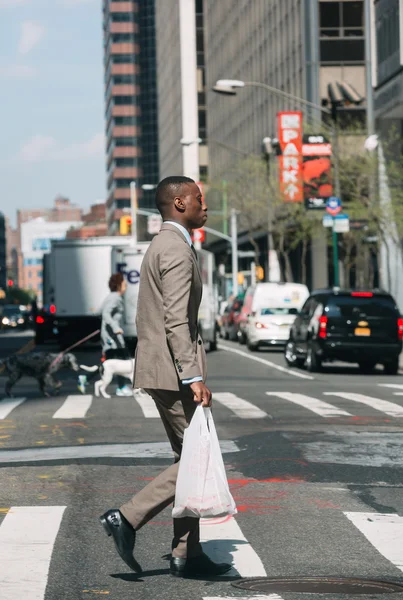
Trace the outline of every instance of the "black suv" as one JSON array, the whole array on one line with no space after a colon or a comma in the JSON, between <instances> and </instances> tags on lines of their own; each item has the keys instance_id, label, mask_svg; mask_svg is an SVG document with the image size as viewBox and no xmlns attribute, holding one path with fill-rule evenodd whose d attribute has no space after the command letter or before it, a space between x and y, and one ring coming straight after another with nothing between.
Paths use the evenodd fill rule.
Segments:
<instances>
[{"instance_id":1,"label":"black suv","mask_svg":"<svg viewBox=\"0 0 403 600\"><path fill-rule=\"evenodd\" d=\"M361 371L367 373L371 372L377 363L382 363L387 374L397 374L399 366L399 356L402 350L403 330L403 321L392 295L379 291L349 291L337 290L315 290L305 303L293 324L290 333L290 337L285 349L285 359L289 366L297 366L301 367L305 364L308 370L313 372L320 370L322 362L336 360L358 363Z\"/></svg>"}]
</instances>

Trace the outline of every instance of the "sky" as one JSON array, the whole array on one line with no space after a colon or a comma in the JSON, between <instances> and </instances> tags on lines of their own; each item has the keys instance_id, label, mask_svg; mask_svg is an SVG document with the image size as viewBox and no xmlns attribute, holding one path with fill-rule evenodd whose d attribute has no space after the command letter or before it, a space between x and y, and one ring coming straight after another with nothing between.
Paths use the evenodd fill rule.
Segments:
<instances>
[{"instance_id":1,"label":"sky","mask_svg":"<svg viewBox=\"0 0 403 600\"><path fill-rule=\"evenodd\" d=\"M85 208L96 202L105 200L106 184L104 126L102 12L101 0L0 0L0 86L2 90L0 102L0 211L9 216L13 225L16 221L16 210L21 208L50 207L58 194L67 197L73 202Z\"/></svg>"}]
</instances>

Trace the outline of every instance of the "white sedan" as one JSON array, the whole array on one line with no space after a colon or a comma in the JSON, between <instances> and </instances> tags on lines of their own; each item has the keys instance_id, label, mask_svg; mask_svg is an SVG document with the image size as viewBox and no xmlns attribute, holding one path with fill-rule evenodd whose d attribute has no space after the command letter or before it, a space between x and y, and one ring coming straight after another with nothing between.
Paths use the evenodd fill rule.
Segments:
<instances>
[{"instance_id":1,"label":"white sedan","mask_svg":"<svg viewBox=\"0 0 403 600\"><path fill-rule=\"evenodd\" d=\"M285 346L289 338L290 329L298 313L298 309L294 307L271 307L269 308L261 308L257 310L249 316L246 328L246 335L247 345L250 350L254 351L264 346L267 347Z\"/></svg>"}]
</instances>

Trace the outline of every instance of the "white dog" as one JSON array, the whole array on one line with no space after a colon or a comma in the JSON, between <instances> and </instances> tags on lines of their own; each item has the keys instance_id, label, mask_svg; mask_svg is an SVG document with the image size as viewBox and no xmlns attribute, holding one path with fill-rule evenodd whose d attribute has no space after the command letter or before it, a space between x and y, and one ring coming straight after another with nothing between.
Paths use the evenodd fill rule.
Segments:
<instances>
[{"instance_id":1,"label":"white dog","mask_svg":"<svg viewBox=\"0 0 403 600\"><path fill-rule=\"evenodd\" d=\"M134 372L134 359L127 360L113 359L109 359L104 361L100 367L96 365L90 367L85 365L80 365L80 368L88 372L94 372L98 369L100 371L101 379L95 382L94 386L95 396L101 395L106 398L112 397L105 391L115 375L120 375L128 378L133 384Z\"/></svg>"}]
</instances>

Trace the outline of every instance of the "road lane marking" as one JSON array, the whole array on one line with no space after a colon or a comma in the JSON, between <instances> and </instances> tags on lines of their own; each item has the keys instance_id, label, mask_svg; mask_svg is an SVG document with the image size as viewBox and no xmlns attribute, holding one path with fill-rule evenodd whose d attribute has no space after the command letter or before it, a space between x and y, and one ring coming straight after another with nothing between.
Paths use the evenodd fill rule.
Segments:
<instances>
[{"instance_id":1,"label":"road lane marking","mask_svg":"<svg viewBox=\"0 0 403 600\"><path fill-rule=\"evenodd\" d=\"M30 448L18 450L0 450L0 464L34 462L45 462L49 461L94 458L158 458L167 459L172 458L172 450L171 445L167 442L143 442L145 443L127 444L111 444L68 446L36 448ZM237 445L231 440L222 440L220 443L222 453L232 453L240 451Z\"/></svg>"},{"instance_id":2,"label":"road lane marking","mask_svg":"<svg viewBox=\"0 0 403 600\"><path fill-rule=\"evenodd\" d=\"M24 402L25 402L26 398L24 396L19 398L6 398L0 401L0 420L4 420L14 409Z\"/></svg>"},{"instance_id":3,"label":"road lane marking","mask_svg":"<svg viewBox=\"0 0 403 600\"><path fill-rule=\"evenodd\" d=\"M391 402L357 393L337 392L324 392L324 395L330 395L339 397L366 405L376 410L384 413L392 417L403 417L403 407Z\"/></svg>"},{"instance_id":4,"label":"road lane marking","mask_svg":"<svg viewBox=\"0 0 403 600\"><path fill-rule=\"evenodd\" d=\"M259 557L245 537L236 520L232 516L220 517L222 518L204 519L200 519L200 539L203 544L203 549L210 558L217 562L231 562L233 565L232 569L227 574L227 576L239 575L243 577L253 577L266 576L266 572L262 562Z\"/></svg>"},{"instance_id":5,"label":"road lane marking","mask_svg":"<svg viewBox=\"0 0 403 600\"><path fill-rule=\"evenodd\" d=\"M136 401L139 405L142 411L145 418L159 418L160 416L157 408L154 401L151 396L142 390L135 390L134 393L134 397Z\"/></svg>"},{"instance_id":6,"label":"road lane marking","mask_svg":"<svg viewBox=\"0 0 403 600\"><path fill-rule=\"evenodd\" d=\"M287 392L265 392L269 396L276 396L285 400L287 400L303 407L323 417L353 416L351 414L330 404L315 398L307 396L303 394Z\"/></svg>"},{"instance_id":7,"label":"road lane marking","mask_svg":"<svg viewBox=\"0 0 403 600\"><path fill-rule=\"evenodd\" d=\"M92 395L69 395L66 399L62 405L54 414L52 418L57 419L85 418L86 414L92 403Z\"/></svg>"},{"instance_id":8,"label":"road lane marking","mask_svg":"<svg viewBox=\"0 0 403 600\"><path fill-rule=\"evenodd\" d=\"M378 551L382 555L401 571L403 571L403 517L393 513L389 514L350 512L344 512L344 514Z\"/></svg>"},{"instance_id":9,"label":"road lane marking","mask_svg":"<svg viewBox=\"0 0 403 600\"><path fill-rule=\"evenodd\" d=\"M43 600L45 595L52 552L66 506L20 506L10 508L0 527L0 561L1 567L0 578L1 600L7 600L23 599L28 600Z\"/></svg>"},{"instance_id":10,"label":"road lane marking","mask_svg":"<svg viewBox=\"0 0 403 600\"><path fill-rule=\"evenodd\" d=\"M253 361L258 362L265 365L284 373L297 377L304 379L310 380L314 380L314 377L303 373L286 368L276 364L271 361L259 357L253 356L243 351L221 344L219 344L218 347L219 349L234 353Z\"/></svg>"},{"instance_id":11,"label":"road lane marking","mask_svg":"<svg viewBox=\"0 0 403 600\"><path fill-rule=\"evenodd\" d=\"M239 397L232 393L226 392L222 392L220 393L213 393L213 402L216 401L230 410L236 415L242 419L259 419L269 417L269 415L265 412L253 404Z\"/></svg>"}]
</instances>

